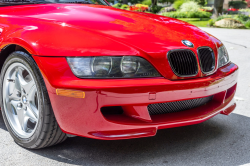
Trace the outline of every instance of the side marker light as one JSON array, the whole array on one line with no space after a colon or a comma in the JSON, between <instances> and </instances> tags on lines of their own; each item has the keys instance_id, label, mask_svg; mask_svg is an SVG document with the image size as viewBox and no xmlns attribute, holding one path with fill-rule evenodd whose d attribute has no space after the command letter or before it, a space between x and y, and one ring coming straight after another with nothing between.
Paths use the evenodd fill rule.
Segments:
<instances>
[{"instance_id":1,"label":"side marker light","mask_svg":"<svg viewBox=\"0 0 250 166\"><path fill-rule=\"evenodd\" d=\"M59 96L73 97L76 98L85 98L85 92L79 91L68 90L62 89L56 89L56 94Z\"/></svg>"}]
</instances>

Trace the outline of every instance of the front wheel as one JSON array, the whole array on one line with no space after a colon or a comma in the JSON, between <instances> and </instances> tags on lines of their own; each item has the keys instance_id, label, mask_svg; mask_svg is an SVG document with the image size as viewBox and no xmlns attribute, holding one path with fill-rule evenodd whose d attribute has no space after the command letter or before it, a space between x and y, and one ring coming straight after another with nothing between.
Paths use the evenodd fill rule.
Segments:
<instances>
[{"instance_id":1,"label":"front wheel","mask_svg":"<svg viewBox=\"0 0 250 166\"><path fill-rule=\"evenodd\" d=\"M14 139L16 143L26 148L35 149L43 148L49 146L57 144L64 141L67 137L65 133L62 132L58 125L53 112L48 95L43 79L39 70L36 64L30 55L24 52L16 51L11 54L7 59L4 64L1 73L1 81L0 85L1 91L1 108L4 120L8 130L11 135Z\"/></svg>"}]
</instances>

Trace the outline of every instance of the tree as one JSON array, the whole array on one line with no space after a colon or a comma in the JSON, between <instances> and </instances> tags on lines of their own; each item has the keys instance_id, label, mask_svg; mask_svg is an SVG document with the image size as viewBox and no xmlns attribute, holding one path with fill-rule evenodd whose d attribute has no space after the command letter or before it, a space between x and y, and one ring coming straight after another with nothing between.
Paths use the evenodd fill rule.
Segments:
<instances>
[{"instance_id":1,"label":"tree","mask_svg":"<svg viewBox=\"0 0 250 166\"><path fill-rule=\"evenodd\" d=\"M157 0L151 0L152 2L151 7L157 6Z\"/></svg>"},{"instance_id":2,"label":"tree","mask_svg":"<svg viewBox=\"0 0 250 166\"><path fill-rule=\"evenodd\" d=\"M214 6L213 17L218 17L220 13L221 15L223 12L223 8L224 0L214 0Z\"/></svg>"}]
</instances>

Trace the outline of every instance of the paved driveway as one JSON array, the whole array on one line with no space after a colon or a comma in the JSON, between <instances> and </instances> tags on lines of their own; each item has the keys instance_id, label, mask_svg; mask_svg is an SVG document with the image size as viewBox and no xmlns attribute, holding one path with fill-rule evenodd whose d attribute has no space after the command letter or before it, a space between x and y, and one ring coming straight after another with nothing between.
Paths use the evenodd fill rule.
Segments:
<instances>
[{"instance_id":1,"label":"paved driveway","mask_svg":"<svg viewBox=\"0 0 250 166\"><path fill-rule=\"evenodd\" d=\"M69 139L62 144L52 147L40 150L30 150L24 149L16 145L6 130L1 115L0 118L0 165L44 165L48 166L55 165L178 165L220 165L218 166L242 165L250 163L250 78L250 30L230 30L203 28L205 30L222 40L228 49L232 61L238 64L240 68L240 72L237 95L237 108L234 113L229 116L219 115L201 124L171 129L160 130L155 137L128 140L112 141L103 141L77 137Z\"/></svg>"}]
</instances>

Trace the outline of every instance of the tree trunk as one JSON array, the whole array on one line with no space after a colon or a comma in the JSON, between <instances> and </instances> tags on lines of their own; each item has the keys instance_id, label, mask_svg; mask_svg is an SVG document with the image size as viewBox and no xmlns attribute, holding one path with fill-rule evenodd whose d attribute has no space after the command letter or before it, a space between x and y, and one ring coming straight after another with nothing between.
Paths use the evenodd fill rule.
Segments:
<instances>
[{"instance_id":1,"label":"tree trunk","mask_svg":"<svg viewBox=\"0 0 250 166\"><path fill-rule=\"evenodd\" d=\"M156 6L157 4L157 0L151 0L152 2L151 6Z\"/></svg>"},{"instance_id":2,"label":"tree trunk","mask_svg":"<svg viewBox=\"0 0 250 166\"><path fill-rule=\"evenodd\" d=\"M215 18L219 16L219 15L223 13L223 8L224 0L214 0L214 6L213 17L215 17Z\"/></svg>"},{"instance_id":3,"label":"tree trunk","mask_svg":"<svg viewBox=\"0 0 250 166\"><path fill-rule=\"evenodd\" d=\"M150 11L154 13L154 7L157 6L157 0L151 0L152 3L150 7Z\"/></svg>"}]
</instances>

